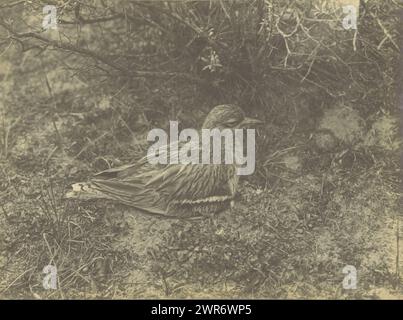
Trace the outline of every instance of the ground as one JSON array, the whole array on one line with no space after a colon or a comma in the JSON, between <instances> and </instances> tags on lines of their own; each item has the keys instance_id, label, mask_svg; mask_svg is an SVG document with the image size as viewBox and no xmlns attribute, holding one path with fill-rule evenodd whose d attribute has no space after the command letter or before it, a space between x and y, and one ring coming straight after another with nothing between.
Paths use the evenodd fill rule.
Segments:
<instances>
[{"instance_id":1,"label":"ground","mask_svg":"<svg viewBox=\"0 0 403 320\"><path fill-rule=\"evenodd\" d=\"M382 105L382 96L365 110L356 92L347 92L339 102L317 98L307 102L299 97L317 92L295 88L298 94L271 108L278 112L257 131L257 166L254 175L242 179L234 208L214 217L198 220L166 219L145 214L120 205L100 200L88 202L64 199L64 195L72 183L86 180L98 171L135 161L147 151L146 133L149 128L167 125L166 117L180 120L187 126L197 126L211 107L205 93L191 91L190 87L156 82L152 92L145 92L121 83L87 82L65 63L65 59L50 49L42 56L32 51L23 52L16 46L11 46L1 54L0 69L1 92L0 109L0 298L68 299L75 298L286 298L331 299L401 299L403 295L402 231L403 222L400 208L399 117L394 107ZM57 266L57 288L48 290L43 287L44 267L48 265ZM343 289L344 269L347 265L357 269L357 285L355 289ZM241 105L248 114L257 111L248 105ZM80 58L70 58L69 62L80 62Z\"/></svg>"},{"instance_id":2,"label":"ground","mask_svg":"<svg viewBox=\"0 0 403 320\"><path fill-rule=\"evenodd\" d=\"M42 105L38 104L8 110L3 127L8 133L7 158L3 152L1 162L1 198L2 204L1 229L1 277L0 286L3 297L104 297L119 298L182 297L327 298L400 298L402 291L398 262L397 233L399 212L397 187L399 170L397 153L399 146L396 136L397 120L391 115L380 115L369 125L347 106L336 105L321 115L315 132L291 135L268 160L270 178L266 185L259 184L257 179L243 180L235 207L213 219L186 221L158 218L102 201L83 203L64 200L63 195L69 184L86 178L106 162L121 164L108 153L97 159L79 158L88 149L102 148L102 137L82 146L79 152L72 151L81 129L91 131L91 122L74 114L65 114L54 120L51 114L38 113ZM42 269L47 263L58 266L60 289L48 292L42 288ZM357 290L342 289L343 267L353 265L358 271ZM17 86L9 68L1 68L9 86ZM130 139L122 139L122 143L136 159L137 152ZM63 138L64 149L57 148L57 134ZM101 107L89 111L90 116L103 111ZM24 88L34 90L38 82L32 80L32 89L26 84ZM9 94L9 100L18 99Z\"/></svg>"}]
</instances>

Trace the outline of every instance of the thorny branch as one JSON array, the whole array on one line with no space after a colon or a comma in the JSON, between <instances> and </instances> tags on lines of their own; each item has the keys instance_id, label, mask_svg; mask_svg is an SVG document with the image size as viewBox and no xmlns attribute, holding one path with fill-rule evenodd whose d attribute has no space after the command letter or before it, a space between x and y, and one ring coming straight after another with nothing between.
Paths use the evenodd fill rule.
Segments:
<instances>
[{"instance_id":1,"label":"thorny branch","mask_svg":"<svg viewBox=\"0 0 403 320\"><path fill-rule=\"evenodd\" d=\"M30 32L18 33L7 23L0 16L0 26L4 27L10 34L10 37L19 41L22 39L31 38L38 40L47 46L60 49L66 51L77 53L100 62L110 67L115 70L119 71L119 75L134 77L151 77L164 78L177 77L186 79L195 82L206 85L207 83L201 79L192 76L188 74L175 72L152 71L134 70L129 70L124 66L106 57L99 54L94 51L64 42L48 39L35 32Z\"/></svg>"}]
</instances>

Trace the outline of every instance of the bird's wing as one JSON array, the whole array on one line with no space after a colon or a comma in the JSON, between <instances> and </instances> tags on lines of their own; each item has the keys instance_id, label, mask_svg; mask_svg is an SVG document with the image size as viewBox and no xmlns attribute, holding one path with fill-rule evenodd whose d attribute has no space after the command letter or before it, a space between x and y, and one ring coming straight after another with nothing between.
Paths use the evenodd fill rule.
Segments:
<instances>
[{"instance_id":1,"label":"bird's wing","mask_svg":"<svg viewBox=\"0 0 403 320\"><path fill-rule=\"evenodd\" d=\"M111 168L100 172L94 175L94 179L111 179L130 180L140 174L140 173L164 169L169 164L152 164L151 155L146 155L134 163L114 168ZM179 151L178 151L185 143L176 141L168 145L163 146L159 149L159 153L160 157L165 156L169 159L171 153L174 156L178 155Z\"/></svg>"},{"instance_id":2,"label":"bird's wing","mask_svg":"<svg viewBox=\"0 0 403 320\"><path fill-rule=\"evenodd\" d=\"M233 176L233 172L228 172L229 166L208 164L150 164L148 155L137 162L132 164L106 170L95 175L89 184L90 188L99 199L101 193L108 199L113 199L117 201L137 208L147 212L166 215L169 205L172 201L177 202L182 202L191 204L194 201L210 201L210 199L217 199L217 196L222 197L231 197L232 195L229 185L229 179ZM161 151L170 153L168 146ZM172 148L175 150L179 148Z\"/></svg>"},{"instance_id":3,"label":"bird's wing","mask_svg":"<svg viewBox=\"0 0 403 320\"><path fill-rule=\"evenodd\" d=\"M112 199L117 201L151 213L164 214L168 214L167 210L171 201L179 202L184 201L190 202L193 199L206 199L214 193L216 170L209 165L175 164L141 173L137 175L131 173L130 177L120 178L119 177L106 179L92 179L90 183L93 190L105 195L105 198ZM129 167L122 170L130 170L134 167Z\"/></svg>"}]
</instances>

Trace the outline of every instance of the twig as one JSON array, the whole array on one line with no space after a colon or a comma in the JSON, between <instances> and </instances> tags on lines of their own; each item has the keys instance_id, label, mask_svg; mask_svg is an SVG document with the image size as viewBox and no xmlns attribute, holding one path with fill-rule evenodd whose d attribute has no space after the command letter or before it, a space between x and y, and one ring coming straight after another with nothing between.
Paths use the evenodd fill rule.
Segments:
<instances>
[{"instance_id":1,"label":"twig","mask_svg":"<svg viewBox=\"0 0 403 320\"><path fill-rule=\"evenodd\" d=\"M93 51L67 43L57 41L48 39L34 32L18 33L14 30L6 23L0 18L0 26L2 26L10 32L14 37L19 38L33 38L38 40L44 43L49 46L63 50L77 53L101 62L106 65L118 71L122 74L126 76L137 77L153 77L162 78L179 77L201 84L210 86L211 83L202 79L195 77L185 73L156 71L151 71L129 70L125 67Z\"/></svg>"},{"instance_id":2,"label":"twig","mask_svg":"<svg viewBox=\"0 0 403 320\"><path fill-rule=\"evenodd\" d=\"M6 288L1 291L0 292L0 293L4 293L5 292L11 287L22 277L29 272L35 269L37 267L33 267L25 271L12 281Z\"/></svg>"},{"instance_id":3,"label":"twig","mask_svg":"<svg viewBox=\"0 0 403 320\"><path fill-rule=\"evenodd\" d=\"M95 19L87 19L83 18L80 16L78 17L80 18L75 21L71 21L59 19L61 20L57 21L61 24L71 25L78 24L91 24L95 23L104 22L115 20L123 17L122 16L121 14L115 14L111 16L110 16L94 18Z\"/></svg>"},{"instance_id":4,"label":"twig","mask_svg":"<svg viewBox=\"0 0 403 320\"><path fill-rule=\"evenodd\" d=\"M375 17L378 24L381 28L383 31L385 35L391 42L397 50L398 51L400 52L400 48L399 47L392 37L389 32L386 28L382 23L381 20L372 13L371 14L371 15L374 19Z\"/></svg>"},{"instance_id":5,"label":"twig","mask_svg":"<svg viewBox=\"0 0 403 320\"><path fill-rule=\"evenodd\" d=\"M86 146L82 148L80 152L75 156L74 155L74 159L78 158L81 154L87 150L90 146L95 145L95 143L101 140L106 136L112 133L108 132L104 132L103 134L98 137L93 141L88 142Z\"/></svg>"},{"instance_id":6,"label":"twig","mask_svg":"<svg viewBox=\"0 0 403 320\"><path fill-rule=\"evenodd\" d=\"M7 4L0 6L0 10L6 8L11 8L18 5L25 3L25 0L19 0L21 1L16 1L12 3Z\"/></svg>"},{"instance_id":7,"label":"twig","mask_svg":"<svg viewBox=\"0 0 403 320\"><path fill-rule=\"evenodd\" d=\"M168 16L173 18L180 23L188 27L200 37L205 38L209 45L214 48L216 49L221 48L225 48L226 46L222 43L220 43L210 38L202 29L197 26L192 24L189 22L185 20L175 13L165 9L159 6L158 7L153 5L148 4L141 2L133 1L132 4L150 9L151 10L156 10Z\"/></svg>"},{"instance_id":8,"label":"twig","mask_svg":"<svg viewBox=\"0 0 403 320\"><path fill-rule=\"evenodd\" d=\"M20 121L21 117L20 115L15 121L6 128L4 128L5 130L4 140L3 144L4 150L4 157L7 158L8 152L8 140L11 129Z\"/></svg>"}]
</instances>

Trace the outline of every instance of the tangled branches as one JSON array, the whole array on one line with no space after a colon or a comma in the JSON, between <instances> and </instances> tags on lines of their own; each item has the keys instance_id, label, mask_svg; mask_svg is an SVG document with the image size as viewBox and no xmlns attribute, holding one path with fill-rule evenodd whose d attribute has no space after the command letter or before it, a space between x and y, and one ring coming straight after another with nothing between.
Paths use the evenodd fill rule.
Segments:
<instances>
[{"instance_id":1,"label":"tangled branches","mask_svg":"<svg viewBox=\"0 0 403 320\"><path fill-rule=\"evenodd\" d=\"M398 4L394 1L360 1L360 12L358 29L345 30L342 26L343 11L331 1L301 0L297 1L261 0L251 1L153 2L124 0L116 1L97 0L87 1L66 1L57 1L59 27L57 35L40 28L42 3L36 4L20 1L0 8L1 12L0 24L7 33L1 44L19 43L24 50L38 50L42 55L45 50L54 50L66 53L61 59L74 62L74 70L86 76L92 77L121 78L130 81L156 79L163 82L171 79L184 80L197 86L213 88L212 94L223 96L236 94L241 103L266 106L275 103L267 92L282 93L300 90L333 98L345 97L348 91L353 91L356 99L366 99L369 95L368 85L373 86L383 78L389 87L393 78L391 63L399 54L398 39ZM28 26L23 17L8 22L5 14L23 5L25 15L36 13L37 18Z\"/></svg>"}]
</instances>

